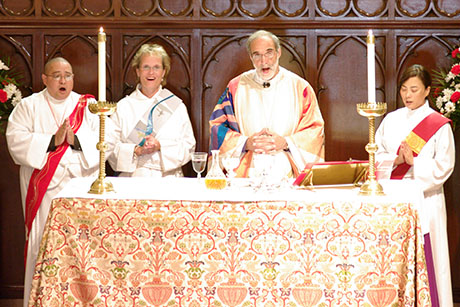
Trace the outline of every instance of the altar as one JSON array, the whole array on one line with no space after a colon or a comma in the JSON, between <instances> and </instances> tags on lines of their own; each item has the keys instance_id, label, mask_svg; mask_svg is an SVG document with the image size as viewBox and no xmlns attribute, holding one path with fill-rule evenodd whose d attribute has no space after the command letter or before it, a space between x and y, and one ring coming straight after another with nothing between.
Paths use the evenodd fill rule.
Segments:
<instances>
[{"instance_id":1,"label":"altar","mask_svg":"<svg viewBox=\"0 0 460 307\"><path fill-rule=\"evenodd\" d=\"M384 183L385 197L359 196L357 188L347 186L309 189L284 186L274 190L254 189L243 181L221 191L206 190L203 182L193 178L148 179L144 178L110 178L116 192L99 195L87 194L93 178L79 178L73 180L53 201L36 266L29 306L303 306L431 306L418 206L422 193L409 182L395 184L390 181Z\"/></svg>"}]
</instances>

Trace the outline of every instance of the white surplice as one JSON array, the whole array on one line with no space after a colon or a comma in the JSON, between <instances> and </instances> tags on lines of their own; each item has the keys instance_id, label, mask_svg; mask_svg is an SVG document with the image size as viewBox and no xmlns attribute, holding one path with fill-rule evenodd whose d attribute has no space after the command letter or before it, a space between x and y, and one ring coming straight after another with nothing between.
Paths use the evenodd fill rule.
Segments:
<instances>
[{"instance_id":1,"label":"white surplice","mask_svg":"<svg viewBox=\"0 0 460 307\"><path fill-rule=\"evenodd\" d=\"M182 167L191 160L191 155L194 151L196 143L192 127L187 110L181 99L174 95L169 90L161 88L151 99L142 93L138 86L136 90L128 96L119 101L116 112L111 117L115 126L116 139L114 145L114 152L108 159L113 169L120 172L120 176L162 177L167 176L183 176ZM160 151L138 157L134 156L134 148L142 138L137 136L136 128L146 128L150 111L157 102L160 102L152 113L153 134L161 146ZM172 95L172 97L162 101Z\"/></svg>"},{"instance_id":2,"label":"white surplice","mask_svg":"<svg viewBox=\"0 0 460 307\"><path fill-rule=\"evenodd\" d=\"M20 165L20 185L23 209L25 215L25 201L29 182L33 169L40 169L45 165L48 154L47 150L52 137L65 120L74 110L81 96L73 91L66 100L57 100L51 97L46 89L23 99L15 108L9 118L6 136L9 151L15 163ZM49 185L30 230L25 273L24 296L24 306L28 305L29 297L34 269L44 228L47 218L52 198L60 191L71 178L97 175L99 160L99 152L96 147L99 137L99 119L97 115L91 113L86 109L82 124L76 134L81 146L81 151L74 150L69 147L63 156Z\"/></svg>"},{"instance_id":3,"label":"white surplice","mask_svg":"<svg viewBox=\"0 0 460 307\"><path fill-rule=\"evenodd\" d=\"M446 208L443 189L443 185L452 173L455 162L455 147L452 129L449 124L445 124L431 137L420 152L418 156L414 158L414 165L408 171L402 180L415 180L424 192L424 200L420 215L423 231L429 231L431 240L437 287L441 306L446 307L453 306L447 235ZM427 101L425 104L415 110L411 110L405 107L390 113L384 118L376 133L376 142L378 146L376 161L393 161L397 156L397 151L401 143L412 130L427 116L435 111L430 108Z\"/></svg>"}]
</instances>

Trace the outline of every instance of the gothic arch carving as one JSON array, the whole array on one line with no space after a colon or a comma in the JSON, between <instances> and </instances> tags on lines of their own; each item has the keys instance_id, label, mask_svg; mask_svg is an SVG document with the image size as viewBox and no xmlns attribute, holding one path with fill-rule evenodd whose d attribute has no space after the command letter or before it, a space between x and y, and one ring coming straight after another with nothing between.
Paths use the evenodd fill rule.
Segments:
<instances>
[{"instance_id":1,"label":"gothic arch carving","mask_svg":"<svg viewBox=\"0 0 460 307\"><path fill-rule=\"evenodd\" d=\"M30 36L28 36L29 40L27 46L22 42L18 41L13 35L0 35L0 40L1 60L6 60L5 57L10 59L10 69L13 69L20 74L18 80L21 84L21 91L23 97L30 95L32 92L32 76L33 66L31 54L30 50L31 46L31 41Z\"/></svg>"},{"instance_id":2,"label":"gothic arch carving","mask_svg":"<svg viewBox=\"0 0 460 307\"><path fill-rule=\"evenodd\" d=\"M172 86L178 86L180 90L186 91L188 97L175 92L175 94L181 97L187 105L190 105L191 94L190 83L191 78L190 55L185 51L184 47L175 41L172 36L158 35L153 35L151 36L141 36L137 37L136 43L130 45L130 51L126 50L126 43L125 44L124 61L122 70L123 82L123 89L124 95L129 94L134 88L137 82L134 71L131 65L132 60L135 54L142 45L146 43L156 43L162 45L172 60L171 67L170 76L175 73L174 69L184 69L187 77L180 80L172 80L172 78L168 78L168 84ZM181 61L175 65L173 61L173 56ZM126 42L126 38L130 36L125 36L124 41Z\"/></svg>"}]
</instances>

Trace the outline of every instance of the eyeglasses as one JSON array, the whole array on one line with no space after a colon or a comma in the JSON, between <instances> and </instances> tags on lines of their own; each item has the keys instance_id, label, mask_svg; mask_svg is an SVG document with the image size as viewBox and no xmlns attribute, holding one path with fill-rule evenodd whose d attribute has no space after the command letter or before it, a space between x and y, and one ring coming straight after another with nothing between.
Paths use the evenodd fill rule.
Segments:
<instances>
[{"instance_id":1,"label":"eyeglasses","mask_svg":"<svg viewBox=\"0 0 460 307\"><path fill-rule=\"evenodd\" d=\"M275 56L276 52L274 49L269 49L266 53L262 54L257 53L257 52L252 54L252 59L255 61L259 61L263 58L265 58L269 60L273 58Z\"/></svg>"},{"instance_id":2,"label":"eyeglasses","mask_svg":"<svg viewBox=\"0 0 460 307\"><path fill-rule=\"evenodd\" d=\"M71 81L73 79L74 75L75 74L67 74L63 75L59 74L53 74L49 75L46 75L46 76L51 78L56 81L60 81L62 77L65 81Z\"/></svg>"},{"instance_id":3,"label":"eyeglasses","mask_svg":"<svg viewBox=\"0 0 460 307\"><path fill-rule=\"evenodd\" d=\"M160 65L156 65L152 67L147 65L143 65L145 66L140 67L140 71L141 70L145 72L150 72L152 70L155 72L157 72L163 69L164 68Z\"/></svg>"}]
</instances>

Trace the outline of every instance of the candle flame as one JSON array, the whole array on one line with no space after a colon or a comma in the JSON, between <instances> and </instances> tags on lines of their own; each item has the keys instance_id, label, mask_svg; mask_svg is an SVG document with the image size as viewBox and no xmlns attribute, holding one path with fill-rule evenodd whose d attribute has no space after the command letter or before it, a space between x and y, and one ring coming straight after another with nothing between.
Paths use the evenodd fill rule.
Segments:
<instances>
[{"instance_id":1,"label":"candle flame","mask_svg":"<svg viewBox=\"0 0 460 307\"><path fill-rule=\"evenodd\" d=\"M368 30L368 34L366 39L366 43L369 44L375 44L375 38L373 34L373 32L370 28L370 30Z\"/></svg>"},{"instance_id":2,"label":"candle flame","mask_svg":"<svg viewBox=\"0 0 460 307\"><path fill-rule=\"evenodd\" d=\"M102 33L104 32L104 30L102 26L101 25L100 30L99 32Z\"/></svg>"}]
</instances>

